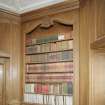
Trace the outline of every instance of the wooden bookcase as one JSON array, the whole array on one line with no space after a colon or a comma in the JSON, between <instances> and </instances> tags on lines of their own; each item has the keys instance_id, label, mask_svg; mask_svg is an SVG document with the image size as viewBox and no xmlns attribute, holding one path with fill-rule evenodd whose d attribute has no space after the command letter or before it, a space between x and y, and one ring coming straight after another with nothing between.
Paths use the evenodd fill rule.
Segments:
<instances>
[{"instance_id":1,"label":"wooden bookcase","mask_svg":"<svg viewBox=\"0 0 105 105\"><path fill-rule=\"evenodd\" d=\"M56 25L47 28L39 27L38 27L33 31L25 36L25 77L24 96L24 103L28 104L43 105L73 105L73 83L74 77L73 50L73 36L72 32L73 30L73 26L71 25L67 25L56 23Z\"/></svg>"}]
</instances>

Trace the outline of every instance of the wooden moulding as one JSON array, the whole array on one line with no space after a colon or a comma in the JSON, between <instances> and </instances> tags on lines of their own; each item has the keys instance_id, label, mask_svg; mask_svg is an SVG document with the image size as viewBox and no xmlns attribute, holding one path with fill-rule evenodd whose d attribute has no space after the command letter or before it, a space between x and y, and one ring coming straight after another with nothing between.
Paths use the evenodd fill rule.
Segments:
<instances>
[{"instance_id":1,"label":"wooden moulding","mask_svg":"<svg viewBox=\"0 0 105 105\"><path fill-rule=\"evenodd\" d=\"M55 25L56 23L61 25L68 26L72 28L73 28L73 26L70 22L60 19L55 18L51 18L48 16L46 17L41 21L43 22L41 22L34 27L30 32L26 33L28 35L32 33L39 27L45 29L47 29Z\"/></svg>"},{"instance_id":2,"label":"wooden moulding","mask_svg":"<svg viewBox=\"0 0 105 105\"><path fill-rule=\"evenodd\" d=\"M2 19L8 20L15 21L18 23L19 22L20 23L21 22L21 18L20 15L10 11L6 10L0 8L0 18L2 18L0 22L2 22Z\"/></svg>"},{"instance_id":3,"label":"wooden moulding","mask_svg":"<svg viewBox=\"0 0 105 105\"><path fill-rule=\"evenodd\" d=\"M45 16L52 15L58 13L67 11L72 10L78 8L79 8L79 0L66 0L68 1L64 0L66 1L58 4L55 4L51 6L45 7L40 9L25 13L21 14L23 24L25 22L26 22L34 20Z\"/></svg>"},{"instance_id":4,"label":"wooden moulding","mask_svg":"<svg viewBox=\"0 0 105 105\"><path fill-rule=\"evenodd\" d=\"M5 53L2 51L0 51L0 58L10 58L10 55L6 53Z\"/></svg>"},{"instance_id":5,"label":"wooden moulding","mask_svg":"<svg viewBox=\"0 0 105 105\"><path fill-rule=\"evenodd\" d=\"M105 36L102 37L98 39L92 43L91 44L91 48L94 49L105 49Z\"/></svg>"}]
</instances>

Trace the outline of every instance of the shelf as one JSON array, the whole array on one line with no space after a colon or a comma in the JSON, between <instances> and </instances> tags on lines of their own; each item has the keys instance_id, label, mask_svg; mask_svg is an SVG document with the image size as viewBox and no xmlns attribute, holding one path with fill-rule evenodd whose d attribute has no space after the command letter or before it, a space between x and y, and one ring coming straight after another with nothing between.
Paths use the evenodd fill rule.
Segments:
<instances>
[{"instance_id":1,"label":"shelf","mask_svg":"<svg viewBox=\"0 0 105 105\"><path fill-rule=\"evenodd\" d=\"M62 96L74 96L71 94L58 94L48 93L44 94L46 93L35 93L29 92L25 92L25 94L36 94L45 95L49 95Z\"/></svg>"},{"instance_id":2,"label":"shelf","mask_svg":"<svg viewBox=\"0 0 105 105\"><path fill-rule=\"evenodd\" d=\"M31 83L36 84L59 84L68 83L68 82L68 81L64 81L58 82L50 82L42 81L40 82L24 82L27 84L33 84ZM74 81L69 81L69 82L72 82Z\"/></svg>"},{"instance_id":3,"label":"shelf","mask_svg":"<svg viewBox=\"0 0 105 105\"><path fill-rule=\"evenodd\" d=\"M62 52L69 51L73 51L73 49L67 49L67 50L55 51L43 52L38 53L26 54L24 55L37 55L42 54L53 53Z\"/></svg>"},{"instance_id":4,"label":"shelf","mask_svg":"<svg viewBox=\"0 0 105 105\"><path fill-rule=\"evenodd\" d=\"M47 105L49 104L45 104L33 103L27 102L23 102L22 105Z\"/></svg>"},{"instance_id":5,"label":"shelf","mask_svg":"<svg viewBox=\"0 0 105 105\"><path fill-rule=\"evenodd\" d=\"M100 38L99 38L92 43L91 44L91 48L94 49L105 49L105 36L104 36Z\"/></svg>"},{"instance_id":6,"label":"shelf","mask_svg":"<svg viewBox=\"0 0 105 105\"><path fill-rule=\"evenodd\" d=\"M69 71L67 72L42 72L30 73L26 72L26 74L50 74L55 73L53 74L57 73L61 74L61 73L65 74L66 73L73 73L73 71Z\"/></svg>"},{"instance_id":7,"label":"shelf","mask_svg":"<svg viewBox=\"0 0 105 105\"><path fill-rule=\"evenodd\" d=\"M52 41L44 43L40 43L28 45L25 46L28 47L32 46L45 44L52 43L60 42L65 41L74 40L72 39L66 39L64 40L60 40Z\"/></svg>"},{"instance_id":8,"label":"shelf","mask_svg":"<svg viewBox=\"0 0 105 105\"><path fill-rule=\"evenodd\" d=\"M30 65L37 64L45 64L56 63L60 63L69 62L73 62L73 60L71 61L62 61L52 62L48 62L36 63L26 63L26 65Z\"/></svg>"}]
</instances>

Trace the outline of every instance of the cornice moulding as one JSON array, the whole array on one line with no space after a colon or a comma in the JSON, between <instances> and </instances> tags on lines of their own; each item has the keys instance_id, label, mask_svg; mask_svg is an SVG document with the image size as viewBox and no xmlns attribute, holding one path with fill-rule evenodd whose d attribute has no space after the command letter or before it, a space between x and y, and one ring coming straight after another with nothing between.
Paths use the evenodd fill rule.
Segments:
<instances>
[{"instance_id":1,"label":"cornice moulding","mask_svg":"<svg viewBox=\"0 0 105 105\"><path fill-rule=\"evenodd\" d=\"M72 2L68 0L68 1L61 3L50 6L43 8L33 11L21 14L23 24L25 22L34 20L45 16L52 15L54 14L63 12L75 9L79 8L79 1L77 0L73 0Z\"/></svg>"}]
</instances>

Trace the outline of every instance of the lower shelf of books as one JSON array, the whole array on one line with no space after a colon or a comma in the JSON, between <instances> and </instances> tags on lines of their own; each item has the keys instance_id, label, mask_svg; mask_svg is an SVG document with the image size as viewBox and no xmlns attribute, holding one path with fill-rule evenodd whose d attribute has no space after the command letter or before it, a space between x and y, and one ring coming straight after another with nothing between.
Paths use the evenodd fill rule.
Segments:
<instances>
[{"instance_id":1,"label":"lower shelf of books","mask_svg":"<svg viewBox=\"0 0 105 105\"><path fill-rule=\"evenodd\" d=\"M40 94L24 94L24 102L27 103L33 104L36 105L73 105L73 96L71 95L48 95L42 94L44 95Z\"/></svg>"}]
</instances>

